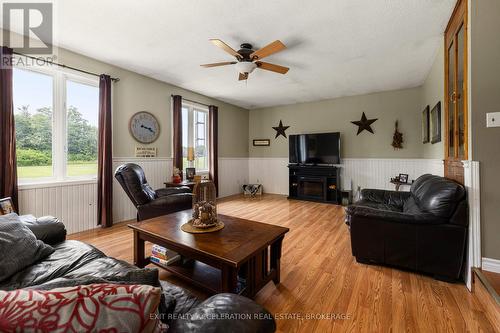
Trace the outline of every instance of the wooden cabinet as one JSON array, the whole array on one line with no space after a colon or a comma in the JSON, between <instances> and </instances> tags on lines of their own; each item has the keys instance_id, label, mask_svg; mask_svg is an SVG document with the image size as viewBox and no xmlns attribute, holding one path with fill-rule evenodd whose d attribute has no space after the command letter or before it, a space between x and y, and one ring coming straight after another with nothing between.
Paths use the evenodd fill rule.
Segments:
<instances>
[{"instance_id":1,"label":"wooden cabinet","mask_svg":"<svg viewBox=\"0 0 500 333\"><path fill-rule=\"evenodd\" d=\"M467 102L467 58L468 54L467 37L468 32L467 23L467 0L459 0L452 15L445 32L445 156L444 171L445 177L453 179L462 184L464 183L464 174L462 160L468 159L468 125Z\"/></svg>"}]
</instances>

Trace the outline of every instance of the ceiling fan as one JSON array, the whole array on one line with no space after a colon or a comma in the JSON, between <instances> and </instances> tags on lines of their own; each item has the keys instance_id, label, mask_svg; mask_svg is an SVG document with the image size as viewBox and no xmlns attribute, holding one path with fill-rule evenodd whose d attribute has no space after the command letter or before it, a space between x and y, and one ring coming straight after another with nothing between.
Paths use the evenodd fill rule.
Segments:
<instances>
[{"instance_id":1,"label":"ceiling fan","mask_svg":"<svg viewBox=\"0 0 500 333\"><path fill-rule=\"evenodd\" d=\"M239 74L239 80L247 80L249 74L253 72L257 68L266 70L282 74L286 74L290 68L287 67L260 61L262 59L286 48L286 47L281 41L277 40L256 51L253 50L252 45L248 43L244 43L240 45L240 50L236 51L220 39L209 39L212 43L236 58L236 61L223 62L199 65L206 68L229 65L235 65L236 68Z\"/></svg>"}]
</instances>

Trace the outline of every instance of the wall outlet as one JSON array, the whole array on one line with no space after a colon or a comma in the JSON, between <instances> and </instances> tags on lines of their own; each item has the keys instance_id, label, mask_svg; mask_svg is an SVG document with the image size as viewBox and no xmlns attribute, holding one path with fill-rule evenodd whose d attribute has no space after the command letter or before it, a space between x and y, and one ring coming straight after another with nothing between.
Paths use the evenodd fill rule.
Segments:
<instances>
[{"instance_id":1,"label":"wall outlet","mask_svg":"<svg viewBox=\"0 0 500 333\"><path fill-rule=\"evenodd\" d=\"M500 127L500 112L491 112L493 113L488 113L486 114L487 122L487 127Z\"/></svg>"}]
</instances>

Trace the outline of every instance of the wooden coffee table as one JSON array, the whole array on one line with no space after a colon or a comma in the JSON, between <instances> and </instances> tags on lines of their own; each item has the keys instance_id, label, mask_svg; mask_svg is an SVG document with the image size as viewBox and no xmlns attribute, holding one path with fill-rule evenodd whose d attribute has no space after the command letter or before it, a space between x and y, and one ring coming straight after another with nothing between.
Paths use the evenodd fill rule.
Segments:
<instances>
[{"instance_id":1,"label":"wooden coffee table","mask_svg":"<svg viewBox=\"0 0 500 333\"><path fill-rule=\"evenodd\" d=\"M191 210L187 210L127 225L134 230L134 264L141 268L151 263L149 257L145 257L145 240L172 250L191 260L182 260L169 266L165 266L152 263L178 276L211 293L229 292L243 294L251 298L266 284L272 279L277 285L280 281L280 262L282 242L289 229L282 227L224 215L218 215L226 226L221 230L213 233L195 234L186 233L180 229L181 225L187 222L191 217Z\"/></svg>"}]
</instances>

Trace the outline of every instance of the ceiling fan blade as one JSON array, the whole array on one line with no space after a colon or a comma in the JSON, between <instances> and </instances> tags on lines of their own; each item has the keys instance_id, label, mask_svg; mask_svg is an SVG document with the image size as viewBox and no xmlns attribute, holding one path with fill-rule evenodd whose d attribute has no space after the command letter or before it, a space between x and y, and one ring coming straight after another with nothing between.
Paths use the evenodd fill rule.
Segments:
<instances>
[{"instance_id":1,"label":"ceiling fan blade","mask_svg":"<svg viewBox=\"0 0 500 333\"><path fill-rule=\"evenodd\" d=\"M204 67L206 67L205 68L221 66L236 64L237 62L235 61L233 62L221 62L217 63L203 64L199 66Z\"/></svg>"},{"instance_id":2,"label":"ceiling fan blade","mask_svg":"<svg viewBox=\"0 0 500 333\"><path fill-rule=\"evenodd\" d=\"M239 73L239 78L240 82L242 80L247 80L248 78L248 73L242 74L244 73Z\"/></svg>"},{"instance_id":3,"label":"ceiling fan blade","mask_svg":"<svg viewBox=\"0 0 500 333\"><path fill-rule=\"evenodd\" d=\"M221 40L219 39L210 39L210 42L222 49L228 53L234 56L239 59L241 58L241 55L239 54L232 48Z\"/></svg>"},{"instance_id":4,"label":"ceiling fan blade","mask_svg":"<svg viewBox=\"0 0 500 333\"><path fill-rule=\"evenodd\" d=\"M252 59L263 59L263 58L280 51L284 49L286 49L286 47L281 41L277 40L256 51L251 54L250 57Z\"/></svg>"},{"instance_id":5,"label":"ceiling fan blade","mask_svg":"<svg viewBox=\"0 0 500 333\"><path fill-rule=\"evenodd\" d=\"M282 74L286 74L289 70L289 68L287 67L282 66L274 64L263 62L258 61L256 63L258 67L258 68L271 71Z\"/></svg>"}]
</instances>

